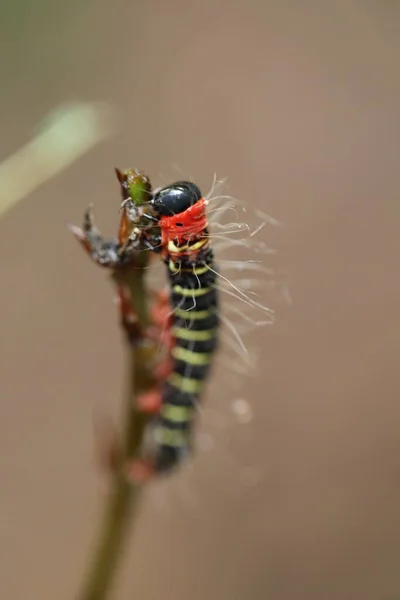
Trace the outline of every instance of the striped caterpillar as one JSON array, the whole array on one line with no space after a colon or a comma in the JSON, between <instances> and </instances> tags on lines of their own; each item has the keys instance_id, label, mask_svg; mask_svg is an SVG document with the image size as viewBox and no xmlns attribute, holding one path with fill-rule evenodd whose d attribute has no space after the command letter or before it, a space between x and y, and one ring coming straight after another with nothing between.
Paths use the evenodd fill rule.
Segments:
<instances>
[{"instance_id":1,"label":"striped caterpillar","mask_svg":"<svg viewBox=\"0 0 400 600\"><path fill-rule=\"evenodd\" d=\"M197 186L190 182L180 181L154 191L147 176L135 170L116 171L122 194L122 213L118 239L105 241L95 226L90 207L86 212L83 229L71 225L72 231L97 264L116 269L138 257L145 247L153 254L161 256L166 266L169 283L168 299L155 307L160 317L155 323L164 328L165 339L172 343L169 349L172 368L159 378L160 388L148 393L154 397L138 399L138 408L158 413L149 426L150 446L144 445L144 459L135 460L130 473L134 479L146 479L154 472L166 472L178 465L190 448L191 432L198 404L221 334L230 333L229 346L248 365L251 358L240 337L246 330L273 322L273 311L259 303L253 291L247 292L251 280L241 277L235 284L215 270L211 236L220 250L238 247L242 250L243 260L222 260L226 269L234 269L241 274L246 270L258 274L268 275L268 270L257 260L245 260L246 249L262 253L269 252L264 242L253 241L253 237L268 221L268 216L261 215L264 221L244 239L229 240L225 235L239 232L248 227L242 223L228 223L222 227L217 219L230 210L238 211L227 200L234 200L228 196L215 196L215 180L211 191L204 198ZM225 315L219 314L218 296L220 291L241 302L241 307L226 305L232 314L242 320L242 326L236 325ZM254 320L252 312L257 309L267 314L264 318ZM236 361L220 355L219 361L228 360L230 370ZM209 233L209 222L213 229L221 229L222 233ZM207 218L205 210L210 201L213 207ZM235 365L232 370L237 373L244 365ZM128 328L124 322L124 329L129 334ZM226 328L219 332L220 325Z\"/></svg>"},{"instance_id":2,"label":"striped caterpillar","mask_svg":"<svg viewBox=\"0 0 400 600\"><path fill-rule=\"evenodd\" d=\"M191 431L198 402L211 366L212 356L218 345L218 295L216 287L217 274L214 265L214 258L207 226L206 209L207 202L196 185L186 181L179 181L156 191L145 209L140 212L140 218L149 220L150 235L144 226L141 231L148 249L160 253L166 265L170 288L170 332L172 336L172 368L162 387L160 401L161 406L154 432L156 443L149 461L141 461L141 477L146 471L166 472L177 465L189 449ZM137 216L128 188L129 172L122 173L117 171L122 188L125 205L130 215ZM161 234L154 234L155 223L159 226Z\"/></svg>"}]
</instances>

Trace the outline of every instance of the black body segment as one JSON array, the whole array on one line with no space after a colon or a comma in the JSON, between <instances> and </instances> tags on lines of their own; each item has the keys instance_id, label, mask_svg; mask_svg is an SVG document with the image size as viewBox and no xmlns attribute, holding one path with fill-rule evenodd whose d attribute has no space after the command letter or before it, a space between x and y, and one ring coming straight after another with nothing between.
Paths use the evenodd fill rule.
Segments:
<instances>
[{"instance_id":1,"label":"black body segment","mask_svg":"<svg viewBox=\"0 0 400 600\"><path fill-rule=\"evenodd\" d=\"M216 286L217 275L215 271L214 260L209 238L206 236L197 244L201 246L195 254L195 259L186 257L187 246L182 246L180 254L176 243L170 245L173 252L168 253L166 261L171 292L171 304L174 312L172 320L172 333L175 344L172 351L173 363L173 370L166 383L163 391L162 408L156 433L157 437L157 447L155 461L155 467L160 471L166 471L176 466L189 451L192 427L203 387L211 369L212 357L218 345L218 296Z\"/></svg>"}]
</instances>

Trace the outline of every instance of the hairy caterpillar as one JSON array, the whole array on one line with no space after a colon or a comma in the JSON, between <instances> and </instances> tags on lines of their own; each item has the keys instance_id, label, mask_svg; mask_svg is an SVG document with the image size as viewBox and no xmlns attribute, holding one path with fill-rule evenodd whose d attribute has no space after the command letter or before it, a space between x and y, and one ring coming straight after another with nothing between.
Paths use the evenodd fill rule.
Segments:
<instances>
[{"instance_id":1,"label":"hairy caterpillar","mask_svg":"<svg viewBox=\"0 0 400 600\"><path fill-rule=\"evenodd\" d=\"M171 354L172 368L163 385L160 401L161 406L154 432L156 444L148 465L150 471L165 472L176 466L187 452L190 444L190 434L197 405L211 365L212 356L218 345L218 296L216 286L217 274L214 265L214 258L207 226L206 209L207 202L196 185L186 181L179 181L163 188L154 193L149 203L149 211L142 212L140 218L147 217L151 224L151 235L143 227L143 234L150 249L160 253L167 267L170 290L170 331L173 341ZM127 177L120 173L119 178L123 188ZM161 234L154 234L155 221L159 225ZM128 211L131 198L127 197Z\"/></svg>"},{"instance_id":2,"label":"hairy caterpillar","mask_svg":"<svg viewBox=\"0 0 400 600\"><path fill-rule=\"evenodd\" d=\"M217 358L220 363L225 361L234 374L245 371L253 360L242 340L249 329L273 322L273 312L258 302L254 290L265 278L269 270L261 265L261 261L252 259L251 253L270 253L265 243L252 239L268 221L268 216L260 214L261 224L252 232L247 225L237 222L237 201L230 197L217 195L215 181L210 192L204 198L196 185L183 181L153 191L148 176L131 169L123 172L116 170L122 193L121 222L118 240L104 241L94 224L90 209L86 214L83 230L72 226L72 230L97 264L114 268L130 261L133 255L145 246L154 254L160 254L167 267L169 286L168 302L160 303L161 322L166 338L172 339L172 369L160 379L161 389L153 392L158 398L158 413L149 429L150 446L144 445L144 460L134 462L142 479L147 478L154 471L167 471L177 465L189 449L193 422L199 398L221 336L227 335L225 341L241 363L223 353ZM218 250L238 249L242 260L221 260L225 270L237 272L241 279L228 279L215 270L211 240ZM236 222L221 224L221 218L232 210L236 213ZM224 314L220 314L218 295L223 292L229 301L224 307ZM247 231L245 237L232 239L230 235ZM244 273L254 273L254 279L243 278ZM264 313L262 319L256 316L260 310ZM251 254L246 261L247 249ZM205 213L207 205L212 209ZM217 293L216 282L219 278Z\"/></svg>"}]
</instances>

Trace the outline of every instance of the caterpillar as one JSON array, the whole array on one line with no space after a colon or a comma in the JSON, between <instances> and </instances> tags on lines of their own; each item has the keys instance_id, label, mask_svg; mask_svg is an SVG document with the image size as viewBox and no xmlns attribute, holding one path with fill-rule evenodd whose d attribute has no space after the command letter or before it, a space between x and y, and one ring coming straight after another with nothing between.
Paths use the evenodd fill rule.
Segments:
<instances>
[{"instance_id":1,"label":"caterpillar","mask_svg":"<svg viewBox=\"0 0 400 600\"><path fill-rule=\"evenodd\" d=\"M213 356L219 345L221 334L231 333L230 346L247 364L249 356L241 338L248 328L273 323L273 311L257 302L255 292L247 292L250 279L237 279L237 285L220 274L214 264L213 248L217 246L221 249L240 247L243 257L241 261L223 260L222 264L241 273L248 269L267 275L267 270L256 260L245 260L246 249L262 253L270 252L263 242L253 242L253 237L268 221L266 216L261 215L264 220L247 238L229 241L227 235L250 229L246 224L236 222L219 225L219 218L230 210L237 209L225 200L235 200L228 196L215 195L215 179L211 190L204 198L196 184L186 181L179 181L153 191L149 178L138 170L129 169L122 172L116 169L122 195L121 220L118 239L105 241L95 226L90 208L86 213L83 228L69 227L96 263L114 269L127 263L146 247L153 254L162 256L169 282L168 303L162 302L157 309L169 341L172 367L169 372L160 377L161 389L153 390L152 394L158 398L158 413L150 422L149 433L150 447L145 443L143 459L133 461L137 468L130 471L134 479L146 479L154 472L167 472L178 466L191 447L191 432L203 388L214 360ZM229 315L220 315L219 294L224 293L240 302L242 309L229 304L224 307L242 320L245 330L229 320ZM256 309L268 314L266 319L254 319L252 312ZM223 355L218 360L227 360L231 369L234 361ZM210 224L212 230L220 229L221 233L209 233ZM208 204L212 202L212 209L206 214Z\"/></svg>"},{"instance_id":2,"label":"caterpillar","mask_svg":"<svg viewBox=\"0 0 400 600\"><path fill-rule=\"evenodd\" d=\"M148 209L139 216L150 219L152 235L147 234L144 226L143 233L148 248L161 254L167 269L170 291L170 333L172 337L172 368L163 385L161 393L161 406L154 430L155 445L148 463L150 470L166 472L177 466L189 450L194 417L203 388L211 367L212 357L218 346L218 294L216 286L217 273L207 225L206 209L207 201L194 183L187 181L178 181L155 192L149 203ZM160 235L154 235L154 225L155 219L160 229ZM121 184L124 185L124 177L119 177Z\"/></svg>"}]
</instances>

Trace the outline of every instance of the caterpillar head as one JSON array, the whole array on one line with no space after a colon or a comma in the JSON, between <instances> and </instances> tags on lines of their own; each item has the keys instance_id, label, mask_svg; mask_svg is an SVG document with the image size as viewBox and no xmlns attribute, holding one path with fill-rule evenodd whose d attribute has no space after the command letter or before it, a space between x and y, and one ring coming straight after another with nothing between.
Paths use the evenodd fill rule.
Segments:
<instances>
[{"instance_id":1,"label":"caterpillar head","mask_svg":"<svg viewBox=\"0 0 400 600\"><path fill-rule=\"evenodd\" d=\"M184 212L199 201L202 197L201 191L194 183L186 181L178 181L163 188L154 194L151 203L156 213L163 217L171 217Z\"/></svg>"}]
</instances>

